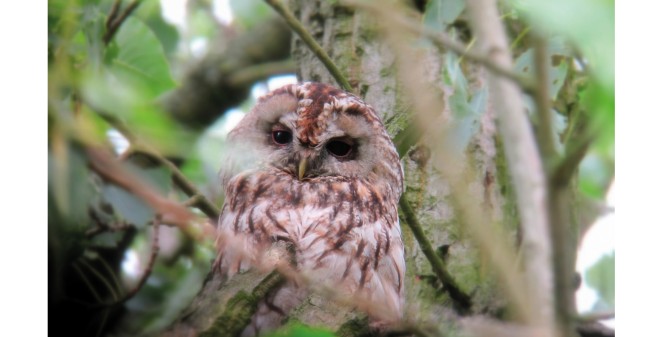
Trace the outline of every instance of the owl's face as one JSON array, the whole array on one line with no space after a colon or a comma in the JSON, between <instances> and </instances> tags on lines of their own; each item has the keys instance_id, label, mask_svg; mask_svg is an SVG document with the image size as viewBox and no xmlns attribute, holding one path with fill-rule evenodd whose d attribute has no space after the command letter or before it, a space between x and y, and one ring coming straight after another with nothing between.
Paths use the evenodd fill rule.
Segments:
<instances>
[{"instance_id":1,"label":"owl's face","mask_svg":"<svg viewBox=\"0 0 656 337\"><path fill-rule=\"evenodd\" d=\"M245 166L251 168L264 166L285 172L302 181L320 180L324 177L356 177L375 181L381 179L401 185L402 174L397 153L379 118L371 107L355 96L330 86L318 83L303 83L283 87L262 98L255 107L230 134L229 138L242 154L251 153L242 157L242 170Z\"/></svg>"}]
</instances>

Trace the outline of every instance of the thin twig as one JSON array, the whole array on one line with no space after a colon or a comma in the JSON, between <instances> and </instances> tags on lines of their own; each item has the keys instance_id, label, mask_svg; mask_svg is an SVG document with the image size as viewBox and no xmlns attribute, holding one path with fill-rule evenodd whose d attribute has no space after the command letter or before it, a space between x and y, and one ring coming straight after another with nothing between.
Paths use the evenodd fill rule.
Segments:
<instances>
[{"instance_id":1,"label":"thin twig","mask_svg":"<svg viewBox=\"0 0 656 337\"><path fill-rule=\"evenodd\" d=\"M447 270L444 262L436 253L433 249L429 241L419 223L410 204L403 193L400 199L400 207L405 215L406 221L413 233L422 251L426 256L433 270L444 286L451 298L466 311L470 309L472 304L470 296L461 290L459 286Z\"/></svg>"},{"instance_id":2,"label":"thin twig","mask_svg":"<svg viewBox=\"0 0 656 337\"><path fill-rule=\"evenodd\" d=\"M202 197L201 195L194 195L192 196L184 202L184 205L188 207L196 207L200 201L201 201Z\"/></svg>"},{"instance_id":3,"label":"thin twig","mask_svg":"<svg viewBox=\"0 0 656 337\"><path fill-rule=\"evenodd\" d=\"M110 284L109 280L103 275L92 265L90 263L86 258L83 257L79 259L80 263L86 267L100 282L104 285L111 295L113 299L118 299L118 288L114 288L112 284Z\"/></svg>"},{"instance_id":4,"label":"thin twig","mask_svg":"<svg viewBox=\"0 0 656 337\"><path fill-rule=\"evenodd\" d=\"M264 0L285 19L292 30L297 33L310 49L325 66L341 87L348 92L353 92L353 89L348 81L332 60L306 29L305 29L300 21L294 17L290 10L279 0Z\"/></svg>"},{"instance_id":5,"label":"thin twig","mask_svg":"<svg viewBox=\"0 0 656 337\"><path fill-rule=\"evenodd\" d=\"M141 4L141 0L133 0L120 15L113 20L109 21L109 17L107 22L108 24L107 29L103 37L103 42L106 46L109 43L116 33L121 25L134 10Z\"/></svg>"},{"instance_id":6,"label":"thin twig","mask_svg":"<svg viewBox=\"0 0 656 337\"><path fill-rule=\"evenodd\" d=\"M569 201L569 174L565 173L568 179L563 182L549 179L548 194L550 231L551 239L553 285L553 293L556 317L565 335L574 330L573 322L570 317L575 313L574 287L571 281L574 273L575 252L574 247L575 243L569 236L571 205ZM538 143L546 173L550 175L552 165L560 158L556 151L552 118L552 104L549 95L549 62L546 38L539 36L534 36L535 51L534 56L534 61L536 72L537 87L533 94L537 109L539 124L536 130Z\"/></svg>"},{"instance_id":7,"label":"thin twig","mask_svg":"<svg viewBox=\"0 0 656 337\"><path fill-rule=\"evenodd\" d=\"M538 144L542 153L542 157L546 167L555 160L557 159L557 153L555 149L555 143L552 119L551 106L551 100L549 96L549 65L547 45L547 41L541 36L534 36L535 43L534 60L536 71L536 77L537 87L533 94L534 99L536 103L539 125L536 129Z\"/></svg>"},{"instance_id":8,"label":"thin twig","mask_svg":"<svg viewBox=\"0 0 656 337\"><path fill-rule=\"evenodd\" d=\"M122 298L112 303L107 304L107 306L112 306L124 303L136 295L141 289L152 272L154 264L159 252L159 230L161 222L161 215L156 215L152 222L153 230L152 240L151 245L151 253L148 262L145 269L136 286L122 297Z\"/></svg>"},{"instance_id":9,"label":"thin twig","mask_svg":"<svg viewBox=\"0 0 656 337\"><path fill-rule=\"evenodd\" d=\"M117 16L120 9L121 3L122 0L114 0L112 6L105 22L105 27L106 31L109 31L113 21L115 20Z\"/></svg>"},{"instance_id":10,"label":"thin twig","mask_svg":"<svg viewBox=\"0 0 656 337\"><path fill-rule=\"evenodd\" d=\"M135 228L135 226L124 221L120 221L116 223L108 224L102 221L94 208L90 208L88 213L91 219L94 223L96 225L85 232L85 236L88 238L91 238L99 234L106 232L112 232L125 231L130 229Z\"/></svg>"},{"instance_id":11,"label":"thin twig","mask_svg":"<svg viewBox=\"0 0 656 337\"><path fill-rule=\"evenodd\" d=\"M425 37L429 39L439 47L451 51L464 58L472 62L480 64L496 74L509 79L515 82L528 92L533 92L535 86L530 80L522 75L517 73L507 66L502 65L490 58L487 54L477 53L468 49L466 46L450 38L447 34L428 29L415 20L411 20L400 14L383 10L381 6L374 2L348 0L343 2L346 4L363 8L375 13L387 22L393 21L397 25L414 33Z\"/></svg>"}]
</instances>

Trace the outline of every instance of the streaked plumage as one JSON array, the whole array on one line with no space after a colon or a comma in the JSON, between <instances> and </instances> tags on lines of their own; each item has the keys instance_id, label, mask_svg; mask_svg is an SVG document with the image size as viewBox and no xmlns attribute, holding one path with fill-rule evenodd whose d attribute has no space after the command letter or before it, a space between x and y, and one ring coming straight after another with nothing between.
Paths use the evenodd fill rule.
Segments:
<instances>
[{"instance_id":1,"label":"streaked plumage","mask_svg":"<svg viewBox=\"0 0 656 337\"><path fill-rule=\"evenodd\" d=\"M280 88L260 99L254 108L229 135L230 152L226 167L222 172L225 195L225 202L218 226L219 230L244 239L239 249L220 243L215 268L227 277L250 268L264 257L272 242L287 242L292 246L296 269L311 281L332 287L340 294L353 295L375 320L394 321L402 317L403 299L403 279L405 268L397 205L402 189L403 174L399 156L374 109L355 96L330 86L318 83L301 83ZM251 335L276 327L288 311L306 295L305 286L289 282L262 303L243 335Z\"/></svg>"}]
</instances>

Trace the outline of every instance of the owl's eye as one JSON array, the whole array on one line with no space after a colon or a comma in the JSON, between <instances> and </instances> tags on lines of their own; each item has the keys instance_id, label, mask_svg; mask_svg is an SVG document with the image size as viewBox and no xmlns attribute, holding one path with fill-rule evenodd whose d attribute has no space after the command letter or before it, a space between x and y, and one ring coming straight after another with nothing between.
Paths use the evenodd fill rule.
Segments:
<instances>
[{"instance_id":1,"label":"owl's eye","mask_svg":"<svg viewBox=\"0 0 656 337\"><path fill-rule=\"evenodd\" d=\"M272 138L275 143L279 145L284 145L290 143L292 139L292 135L289 131L279 130L275 130L273 131L272 132Z\"/></svg>"},{"instance_id":2,"label":"owl's eye","mask_svg":"<svg viewBox=\"0 0 656 337\"><path fill-rule=\"evenodd\" d=\"M336 157L344 157L348 156L351 152L353 147L352 145L346 142L338 140L332 140L334 141L330 141L326 146L326 150L327 149L329 153Z\"/></svg>"}]
</instances>

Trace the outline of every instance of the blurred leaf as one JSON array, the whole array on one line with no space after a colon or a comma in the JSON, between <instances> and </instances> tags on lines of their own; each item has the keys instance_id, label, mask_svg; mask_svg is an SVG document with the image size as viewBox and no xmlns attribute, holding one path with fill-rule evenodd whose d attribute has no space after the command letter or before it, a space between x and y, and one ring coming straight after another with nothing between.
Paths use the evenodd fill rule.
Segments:
<instances>
[{"instance_id":1,"label":"blurred leaf","mask_svg":"<svg viewBox=\"0 0 656 337\"><path fill-rule=\"evenodd\" d=\"M605 197L606 189L613 177L612 165L595 151L592 151L586 155L580 165L579 172L579 190L586 195L595 199L602 199Z\"/></svg>"},{"instance_id":2,"label":"blurred leaf","mask_svg":"<svg viewBox=\"0 0 656 337\"><path fill-rule=\"evenodd\" d=\"M181 168L180 168L185 177L186 177L197 185L200 185L208 180L204 173L203 168L203 163L199 155L198 151L193 151L193 153L188 157L186 159Z\"/></svg>"},{"instance_id":3,"label":"blurred leaf","mask_svg":"<svg viewBox=\"0 0 656 337\"><path fill-rule=\"evenodd\" d=\"M459 59L457 56L451 53L447 53L444 58L444 62L443 80L446 85L443 90L448 97L448 102L452 117L452 126L447 130L449 138L455 151L459 154L463 152L478 129L479 118L485 110L485 103L487 99L487 88L483 87L470 94L468 81L461 69Z\"/></svg>"},{"instance_id":4,"label":"blurred leaf","mask_svg":"<svg viewBox=\"0 0 656 337\"><path fill-rule=\"evenodd\" d=\"M598 76L603 86L612 88L614 81L614 0L554 0L550 1L532 0L514 0L510 2L520 11L527 16L531 24L548 36L555 33L565 37L581 48L588 64Z\"/></svg>"},{"instance_id":5,"label":"blurred leaf","mask_svg":"<svg viewBox=\"0 0 656 337\"><path fill-rule=\"evenodd\" d=\"M581 100L585 108L589 113L591 126L589 128L597 133L597 138L594 147L608 158L614 158L614 139L615 101L614 88L605 87L594 78L593 78L590 84L580 94Z\"/></svg>"},{"instance_id":6,"label":"blurred leaf","mask_svg":"<svg viewBox=\"0 0 656 337\"><path fill-rule=\"evenodd\" d=\"M116 73L128 73L130 77L141 82L144 88L150 89L144 92L151 94L150 98L154 99L166 91L172 89L175 85L171 75L168 62L165 56L164 51L159 41L153 32L141 21L130 16L122 25L116 35L115 39L118 49L118 53L111 63L111 69Z\"/></svg>"},{"instance_id":7,"label":"blurred leaf","mask_svg":"<svg viewBox=\"0 0 656 337\"><path fill-rule=\"evenodd\" d=\"M550 86L549 87L549 95L551 99L555 99L564 82L568 69L568 62L566 62L566 57L569 57L569 52L562 41L559 39L553 38L548 41L547 51L550 62L549 72L548 73ZM514 67L515 71L531 78L535 78L535 72L534 49L530 48L519 56L516 60Z\"/></svg>"},{"instance_id":8,"label":"blurred leaf","mask_svg":"<svg viewBox=\"0 0 656 337\"><path fill-rule=\"evenodd\" d=\"M115 212L123 219L132 224L140 228L152 220L154 216L154 212L151 207L139 198L119 187L112 185L106 185L103 191L103 195L106 201L110 203L113 207ZM161 195L165 196L173 189L169 171L162 167L149 168L145 169L132 165L127 165L132 173L137 176L140 180L145 182Z\"/></svg>"},{"instance_id":9,"label":"blurred leaf","mask_svg":"<svg viewBox=\"0 0 656 337\"><path fill-rule=\"evenodd\" d=\"M64 139L57 138L53 140L48 152L48 169L49 195L53 195L53 200L55 204L49 206L57 208L57 210L64 218L64 224L81 230L87 228L89 220L87 206L94 194L91 182L88 166L84 155L77 147L73 146Z\"/></svg>"},{"instance_id":10,"label":"blurred leaf","mask_svg":"<svg viewBox=\"0 0 656 337\"><path fill-rule=\"evenodd\" d=\"M161 110L156 101L163 93L173 88L175 84L171 76L169 66L159 41L146 25L136 18L128 18L120 28L114 41L106 48L105 57L107 64L96 69L88 69L83 78L81 88L85 100L96 110L122 117L133 132L164 153L178 155L186 152L193 135L176 124Z\"/></svg>"},{"instance_id":11,"label":"blurred leaf","mask_svg":"<svg viewBox=\"0 0 656 337\"><path fill-rule=\"evenodd\" d=\"M597 292L600 298L600 302L598 304L596 309L612 309L615 305L615 256L614 252L612 254L604 255L592 266L585 272L585 282Z\"/></svg>"},{"instance_id":12,"label":"blurred leaf","mask_svg":"<svg viewBox=\"0 0 656 337\"><path fill-rule=\"evenodd\" d=\"M234 18L235 22L246 30L261 22L274 14L273 10L263 1L257 0L230 0L229 2Z\"/></svg>"},{"instance_id":13,"label":"blurred leaf","mask_svg":"<svg viewBox=\"0 0 656 337\"><path fill-rule=\"evenodd\" d=\"M166 155L182 155L187 151L194 136L191 132L172 121L156 102L150 89L135 75L125 72L114 72L112 68L105 67L94 72L88 71L85 75L81 86L82 94L85 102L89 103L93 110L117 116L124 120L129 127L131 131Z\"/></svg>"},{"instance_id":14,"label":"blurred leaf","mask_svg":"<svg viewBox=\"0 0 656 337\"><path fill-rule=\"evenodd\" d=\"M211 39L216 36L218 29L216 22L216 20L211 12L206 8L195 8L189 15L189 21L188 19L189 26L188 28L191 36L198 37L202 37L207 39Z\"/></svg>"},{"instance_id":15,"label":"blurred leaf","mask_svg":"<svg viewBox=\"0 0 656 337\"><path fill-rule=\"evenodd\" d=\"M454 22L464 9L465 5L463 0L429 0L426 6L424 17L424 25L427 27L437 31L443 32L447 31L448 26Z\"/></svg>"},{"instance_id":16,"label":"blurred leaf","mask_svg":"<svg viewBox=\"0 0 656 337\"><path fill-rule=\"evenodd\" d=\"M103 190L103 196L106 201L111 204L114 210L120 218L125 220L129 223L134 225L138 228L143 228L154 216L154 211L143 201L139 198L119 187L112 185L106 185Z\"/></svg>"},{"instance_id":17,"label":"blurred leaf","mask_svg":"<svg viewBox=\"0 0 656 337\"><path fill-rule=\"evenodd\" d=\"M336 337L333 333L328 330L322 328L310 327L298 324L292 324L265 336L270 337Z\"/></svg>"},{"instance_id":18,"label":"blurred leaf","mask_svg":"<svg viewBox=\"0 0 656 337\"><path fill-rule=\"evenodd\" d=\"M159 40L168 59L171 60L177 48L180 37L180 35L176 27L170 24L163 19L160 1L144 1L137 10L135 14L138 18L142 19L144 23L148 26Z\"/></svg>"}]
</instances>

